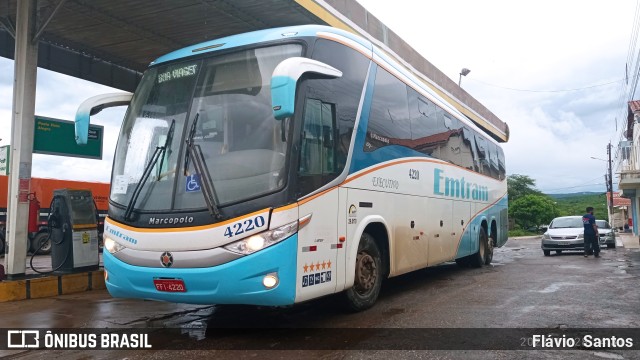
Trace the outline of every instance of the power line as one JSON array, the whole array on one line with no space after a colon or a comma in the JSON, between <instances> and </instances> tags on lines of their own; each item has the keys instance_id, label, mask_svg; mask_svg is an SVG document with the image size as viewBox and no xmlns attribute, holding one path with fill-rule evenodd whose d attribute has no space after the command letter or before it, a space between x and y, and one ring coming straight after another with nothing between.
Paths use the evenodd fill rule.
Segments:
<instances>
[{"instance_id":1,"label":"power line","mask_svg":"<svg viewBox=\"0 0 640 360\"><path fill-rule=\"evenodd\" d=\"M576 188L581 187L591 186L600 185L604 185L604 183L597 183L595 184L591 182L595 181L601 178L601 176L599 176L586 182L582 184L568 187L558 188L556 189L540 190L541 192L546 193L553 191L560 190Z\"/></svg>"},{"instance_id":2,"label":"power line","mask_svg":"<svg viewBox=\"0 0 640 360\"><path fill-rule=\"evenodd\" d=\"M624 81L626 79L620 79L613 81L605 83L597 84L579 88L568 89L556 90L540 90L522 89L514 88L498 85L493 84L482 81L475 78L470 78L468 79L485 85L499 88L508 90L524 92L547 93L569 92L583 90L612 84Z\"/></svg>"}]
</instances>

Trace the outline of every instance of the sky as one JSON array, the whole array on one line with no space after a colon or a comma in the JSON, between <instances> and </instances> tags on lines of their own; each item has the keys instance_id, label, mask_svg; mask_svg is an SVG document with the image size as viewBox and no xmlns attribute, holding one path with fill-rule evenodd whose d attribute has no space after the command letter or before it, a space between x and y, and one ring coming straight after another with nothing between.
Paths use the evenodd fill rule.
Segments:
<instances>
[{"instance_id":1,"label":"sky","mask_svg":"<svg viewBox=\"0 0 640 360\"><path fill-rule=\"evenodd\" d=\"M462 81L463 88L510 126L510 139L503 147L506 158L507 173L526 175L534 179L539 190L548 193L565 193L585 191L606 192L604 181L607 163L590 157L606 159L608 142L617 146L623 121L626 117L625 102L621 95L627 93L625 81L625 64L635 68L635 54L629 58L630 49L637 49L631 42L637 1L627 0L562 0L540 0L533 2L486 0L417 1L413 0L356 0L457 83L462 67L472 70ZM124 109L108 109L93 117L93 123L105 126L104 157L101 161L34 154L32 176L108 182L118 132L124 113ZM38 69L36 115L72 120L79 104L88 97L117 90L45 70ZM10 143L13 61L0 57L0 146Z\"/></svg>"}]
</instances>

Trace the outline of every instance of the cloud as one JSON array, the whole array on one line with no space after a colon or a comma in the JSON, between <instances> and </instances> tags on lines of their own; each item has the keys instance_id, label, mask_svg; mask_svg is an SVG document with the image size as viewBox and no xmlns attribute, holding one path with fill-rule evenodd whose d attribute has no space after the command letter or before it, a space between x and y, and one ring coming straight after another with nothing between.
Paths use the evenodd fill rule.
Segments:
<instances>
[{"instance_id":1,"label":"cloud","mask_svg":"<svg viewBox=\"0 0 640 360\"><path fill-rule=\"evenodd\" d=\"M124 114L124 109L107 109L91 118L92 123L104 126L103 153L103 159L99 160L38 154L34 154L32 160L32 176L62 179L105 182L109 181L116 141ZM42 116L73 121L77 109L81 102L94 95L121 91L115 89L81 80L46 70L38 69L36 101L35 114ZM11 140L12 77L1 77L0 83L0 145L9 144ZM7 59L0 58L0 71L13 74L13 62Z\"/></svg>"},{"instance_id":2,"label":"cloud","mask_svg":"<svg viewBox=\"0 0 640 360\"><path fill-rule=\"evenodd\" d=\"M533 2L452 0L444 2L425 2L369 0L357 0L453 80L457 83L460 69L464 67L471 69L471 73L462 79L463 88L509 125L511 136L509 142L503 145L507 162L507 172L529 175L537 181L538 188L552 192L605 191L604 178L607 163L591 159L591 156L605 158L608 141L617 142L620 129L615 129L615 119L619 118L624 104L620 97L629 39L636 2L578 1L559 1L544 0ZM559 90L585 88L578 91L556 92L533 92L539 90ZM509 90L505 88L533 90L529 92ZM610 85L589 87L613 81Z\"/></svg>"},{"instance_id":3,"label":"cloud","mask_svg":"<svg viewBox=\"0 0 640 360\"><path fill-rule=\"evenodd\" d=\"M357 0L456 83L461 68L468 67L472 72L462 80L462 87L510 125L511 139L504 145L508 174L526 174L535 179L541 190L578 191L587 190L604 191L603 178L606 164L589 157L606 158L606 144L618 141L614 120L621 121L625 102L620 100L622 82L570 92L519 92L498 87L534 90L556 90L582 88L623 79L635 2L617 1L540 0L533 2L498 0L458 0L421 2L405 0ZM108 181L117 134L123 116L122 112L100 114L92 121L105 126L104 160L100 161L35 155L33 176L71 177L86 180ZM72 120L79 103L90 96L113 91L113 89L39 69L36 114ZM12 76L2 76L0 80L0 136L4 145L9 142L10 133ZM0 58L0 73L13 74L12 61Z\"/></svg>"}]
</instances>

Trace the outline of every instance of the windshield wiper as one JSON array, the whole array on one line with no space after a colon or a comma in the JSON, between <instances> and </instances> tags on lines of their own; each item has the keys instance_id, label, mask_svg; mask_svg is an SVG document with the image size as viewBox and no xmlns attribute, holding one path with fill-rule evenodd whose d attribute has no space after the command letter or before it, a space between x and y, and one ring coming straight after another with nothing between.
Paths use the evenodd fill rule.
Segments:
<instances>
[{"instance_id":1,"label":"windshield wiper","mask_svg":"<svg viewBox=\"0 0 640 360\"><path fill-rule=\"evenodd\" d=\"M190 160L193 159L193 162L196 173L200 175L201 186L203 195L208 209L211 215L218 219L222 218L222 217L217 204L217 198L214 186L202 152L200 146L194 143L194 137L199 116L198 112L194 119L186 141L186 149L184 163L184 176L188 176L188 169Z\"/></svg>"},{"instance_id":2,"label":"windshield wiper","mask_svg":"<svg viewBox=\"0 0 640 360\"><path fill-rule=\"evenodd\" d=\"M173 136L175 125L175 119L173 119L167 134L167 137L163 146L157 146L154 151L154 152L146 165L142 175L135 187L124 214L124 220L128 220L133 210L135 204L139 196L143 186L146 182L154 166L161 157L164 161L164 156L167 152L167 148L170 144ZM162 161L159 165L162 166Z\"/></svg>"},{"instance_id":3,"label":"windshield wiper","mask_svg":"<svg viewBox=\"0 0 640 360\"><path fill-rule=\"evenodd\" d=\"M165 156L170 150L170 146L173 138L175 125L175 119L173 119L167 134L167 139L166 137L164 145L162 148L162 153L160 159L160 163L158 167L158 172L157 181L160 181L162 173L161 174L163 164L166 156Z\"/></svg>"}]
</instances>

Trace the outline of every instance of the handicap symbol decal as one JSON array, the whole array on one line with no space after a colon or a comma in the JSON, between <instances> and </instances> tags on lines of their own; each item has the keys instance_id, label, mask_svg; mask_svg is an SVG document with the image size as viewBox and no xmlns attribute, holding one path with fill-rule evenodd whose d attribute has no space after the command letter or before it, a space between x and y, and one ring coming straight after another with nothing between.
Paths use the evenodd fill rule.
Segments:
<instances>
[{"instance_id":1,"label":"handicap symbol decal","mask_svg":"<svg viewBox=\"0 0 640 360\"><path fill-rule=\"evenodd\" d=\"M187 176L186 183L186 192L193 192L200 191L201 189L200 182L200 178L199 174L192 174Z\"/></svg>"}]
</instances>

